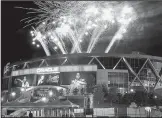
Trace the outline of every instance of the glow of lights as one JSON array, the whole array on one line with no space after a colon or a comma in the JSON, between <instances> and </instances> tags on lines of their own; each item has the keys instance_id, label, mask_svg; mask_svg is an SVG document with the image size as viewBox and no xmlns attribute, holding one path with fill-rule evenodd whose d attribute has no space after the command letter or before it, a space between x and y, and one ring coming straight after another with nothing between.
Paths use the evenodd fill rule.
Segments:
<instances>
[{"instance_id":1,"label":"glow of lights","mask_svg":"<svg viewBox=\"0 0 162 118\"><path fill-rule=\"evenodd\" d=\"M155 99L157 99L157 96L154 96Z\"/></svg>"},{"instance_id":2,"label":"glow of lights","mask_svg":"<svg viewBox=\"0 0 162 118\"><path fill-rule=\"evenodd\" d=\"M88 46L87 53L91 53L94 48L101 37L102 33L104 32L108 29L110 23L115 23L117 20L120 24L122 28L124 24L125 25L129 25L130 22L136 17L133 8L128 5L125 6L116 4L110 4L106 2L73 2L75 1L67 2L56 2L58 3L52 2L49 4L48 0L44 2L35 2L37 6L39 6L40 7L33 11L41 14L39 15L34 18L30 18L26 20L28 24L26 25L33 24L36 26L36 30L33 31L35 36L34 40L39 40L40 44L46 53L46 55L51 55L50 51L49 50L51 45L49 45L51 42L56 44L63 54L70 53L76 53L74 52L81 53L82 49L85 50L85 48L82 48L80 42L84 42L84 38L87 38L85 35L89 35L88 37L89 39L90 37L90 42ZM108 45L106 49L105 53L108 53L111 48L115 42L115 41L120 40L124 35L122 34L127 32L125 28L118 33L115 33L112 40ZM65 48L68 46L64 43L68 42L72 43L72 47L71 50ZM55 38L48 40L49 39L42 36L46 36L50 37L51 35ZM101 27L102 25L103 30L105 30L101 32L100 26ZM33 21L35 20L33 19L38 19L38 21ZM50 24L54 25L51 28ZM114 13L114 11L118 12L120 13ZM105 23L107 23L107 27L106 25ZM54 39L57 38L57 40ZM33 9L28 9L31 10ZM84 17L87 16L89 17ZM90 28L90 33L89 31ZM50 32L49 34L47 33Z\"/></svg>"},{"instance_id":3,"label":"glow of lights","mask_svg":"<svg viewBox=\"0 0 162 118\"><path fill-rule=\"evenodd\" d=\"M50 98L53 94L53 92L51 90L49 93Z\"/></svg>"},{"instance_id":4,"label":"glow of lights","mask_svg":"<svg viewBox=\"0 0 162 118\"><path fill-rule=\"evenodd\" d=\"M56 46L53 48L56 50L59 48Z\"/></svg>"},{"instance_id":5,"label":"glow of lights","mask_svg":"<svg viewBox=\"0 0 162 118\"><path fill-rule=\"evenodd\" d=\"M114 19L113 21L112 19L111 23L115 23Z\"/></svg>"},{"instance_id":6,"label":"glow of lights","mask_svg":"<svg viewBox=\"0 0 162 118\"><path fill-rule=\"evenodd\" d=\"M52 36L49 37L52 39L54 39L54 37Z\"/></svg>"},{"instance_id":7,"label":"glow of lights","mask_svg":"<svg viewBox=\"0 0 162 118\"><path fill-rule=\"evenodd\" d=\"M98 22L100 20L96 19L95 22Z\"/></svg>"},{"instance_id":8,"label":"glow of lights","mask_svg":"<svg viewBox=\"0 0 162 118\"><path fill-rule=\"evenodd\" d=\"M32 33L31 35L33 38L34 34L34 33Z\"/></svg>"},{"instance_id":9,"label":"glow of lights","mask_svg":"<svg viewBox=\"0 0 162 118\"><path fill-rule=\"evenodd\" d=\"M26 90L23 88L21 88L22 93L24 91Z\"/></svg>"},{"instance_id":10,"label":"glow of lights","mask_svg":"<svg viewBox=\"0 0 162 118\"><path fill-rule=\"evenodd\" d=\"M34 37L33 41L38 40L39 40L43 37L42 36L41 32L37 32L37 34L35 38Z\"/></svg>"},{"instance_id":11,"label":"glow of lights","mask_svg":"<svg viewBox=\"0 0 162 118\"><path fill-rule=\"evenodd\" d=\"M57 22L53 21L52 24L55 24Z\"/></svg>"},{"instance_id":12,"label":"glow of lights","mask_svg":"<svg viewBox=\"0 0 162 118\"><path fill-rule=\"evenodd\" d=\"M130 89L130 92L134 92L134 90L132 89Z\"/></svg>"},{"instance_id":13,"label":"glow of lights","mask_svg":"<svg viewBox=\"0 0 162 118\"><path fill-rule=\"evenodd\" d=\"M82 40L79 40L79 42L82 42Z\"/></svg>"},{"instance_id":14,"label":"glow of lights","mask_svg":"<svg viewBox=\"0 0 162 118\"><path fill-rule=\"evenodd\" d=\"M41 23L44 25L45 25L45 22Z\"/></svg>"},{"instance_id":15,"label":"glow of lights","mask_svg":"<svg viewBox=\"0 0 162 118\"><path fill-rule=\"evenodd\" d=\"M42 97L42 101L45 102L47 102L47 98L46 97Z\"/></svg>"},{"instance_id":16,"label":"glow of lights","mask_svg":"<svg viewBox=\"0 0 162 118\"><path fill-rule=\"evenodd\" d=\"M35 33L33 32L35 31L30 31L31 34Z\"/></svg>"},{"instance_id":17,"label":"glow of lights","mask_svg":"<svg viewBox=\"0 0 162 118\"><path fill-rule=\"evenodd\" d=\"M104 27L106 30L107 26L107 25L105 25Z\"/></svg>"},{"instance_id":18,"label":"glow of lights","mask_svg":"<svg viewBox=\"0 0 162 118\"><path fill-rule=\"evenodd\" d=\"M46 39L46 36L41 37L44 39Z\"/></svg>"},{"instance_id":19,"label":"glow of lights","mask_svg":"<svg viewBox=\"0 0 162 118\"><path fill-rule=\"evenodd\" d=\"M91 26L87 26L87 29L91 29L92 27Z\"/></svg>"},{"instance_id":20,"label":"glow of lights","mask_svg":"<svg viewBox=\"0 0 162 118\"><path fill-rule=\"evenodd\" d=\"M31 39L34 41L37 39L35 38Z\"/></svg>"},{"instance_id":21,"label":"glow of lights","mask_svg":"<svg viewBox=\"0 0 162 118\"><path fill-rule=\"evenodd\" d=\"M72 20L70 19L68 19L68 23L71 25L72 24Z\"/></svg>"},{"instance_id":22,"label":"glow of lights","mask_svg":"<svg viewBox=\"0 0 162 118\"><path fill-rule=\"evenodd\" d=\"M103 13L102 18L104 20L113 21L114 18L112 12L111 14L112 10L113 9L103 9Z\"/></svg>"},{"instance_id":23,"label":"glow of lights","mask_svg":"<svg viewBox=\"0 0 162 118\"><path fill-rule=\"evenodd\" d=\"M35 42L33 40L32 44L35 45Z\"/></svg>"},{"instance_id":24,"label":"glow of lights","mask_svg":"<svg viewBox=\"0 0 162 118\"><path fill-rule=\"evenodd\" d=\"M70 26L66 24L62 24L61 27L57 28L56 27L56 32L60 34L66 35L69 31L70 30Z\"/></svg>"},{"instance_id":25,"label":"glow of lights","mask_svg":"<svg viewBox=\"0 0 162 118\"><path fill-rule=\"evenodd\" d=\"M127 19L122 18L117 21L123 25L125 25L129 24L129 20Z\"/></svg>"},{"instance_id":26,"label":"glow of lights","mask_svg":"<svg viewBox=\"0 0 162 118\"><path fill-rule=\"evenodd\" d=\"M92 24L93 27L97 27L97 25L96 24Z\"/></svg>"},{"instance_id":27,"label":"glow of lights","mask_svg":"<svg viewBox=\"0 0 162 118\"><path fill-rule=\"evenodd\" d=\"M151 112L151 107L145 107L145 109L147 112Z\"/></svg>"},{"instance_id":28,"label":"glow of lights","mask_svg":"<svg viewBox=\"0 0 162 118\"><path fill-rule=\"evenodd\" d=\"M15 97L16 93L14 92L12 92L11 95L13 97Z\"/></svg>"},{"instance_id":29,"label":"glow of lights","mask_svg":"<svg viewBox=\"0 0 162 118\"><path fill-rule=\"evenodd\" d=\"M123 27L122 33L126 33L128 31L124 28Z\"/></svg>"},{"instance_id":30,"label":"glow of lights","mask_svg":"<svg viewBox=\"0 0 162 118\"><path fill-rule=\"evenodd\" d=\"M88 24L92 24L92 21L88 21Z\"/></svg>"},{"instance_id":31,"label":"glow of lights","mask_svg":"<svg viewBox=\"0 0 162 118\"><path fill-rule=\"evenodd\" d=\"M1 97L1 101L5 100L3 99L5 98Z\"/></svg>"},{"instance_id":32,"label":"glow of lights","mask_svg":"<svg viewBox=\"0 0 162 118\"><path fill-rule=\"evenodd\" d=\"M92 13L96 15L98 13L98 9L94 6L91 6L93 7L89 7L86 11L85 10L86 14L92 14Z\"/></svg>"},{"instance_id":33,"label":"glow of lights","mask_svg":"<svg viewBox=\"0 0 162 118\"><path fill-rule=\"evenodd\" d=\"M63 88L60 87L55 88L59 91Z\"/></svg>"},{"instance_id":34,"label":"glow of lights","mask_svg":"<svg viewBox=\"0 0 162 118\"><path fill-rule=\"evenodd\" d=\"M118 34L117 36L116 34L116 39L121 40L122 37L124 37L120 34Z\"/></svg>"},{"instance_id":35,"label":"glow of lights","mask_svg":"<svg viewBox=\"0 0 162 118\"><path fill-rule=\"evenodd\" d=\"M48 35L51 35L51 32L48 32Z\"/></svg>"},{"instance_id":36,"label":"glow of lights","mask_svg":"<svg viewBox=\"0 0 162 118\"><path fill-rule=\"evenodd\" d=\"M85 32L85 35L88 35L88 32Z\"/></svg>"},{"instance_id":37,"label":"glow of lights","mask_svg":"<svg viewBox=\"0 0 162 118\"><path fill-rule=\"evenodd\" d=\"M36 45L38 49L40 46L38 43L37 45Z\"/></svg>"},{"instance_id":38,"label":"glow of lights","mask_svg":"<svg viewBox=\"0 0 162 118\"><path fill-rule=\"evenodd\" d=\"M34 31L32 31L30 32L32 37L34 36Z\"/></svg>"},{"instance_id":39,"label":"glow of lights","mask_svg":"<svg viewBox=\"0 0 162 118\"><path fill-rule=\"evenodd\" d=\"M124 6L123 10L121 11L126 14L128 13L132 13L133 10L132 7Z\"/></svg>"},{"instance_id":40,"label":"glow of lights","mask_svg":"<svg viewBox=\"0 0 162 118\"><path fill-rule=\"evenodd\" d=\"M61 16L63 17L60 17L64 22L68 20L67 19L65 16Z\"/></svg>"},{"instance_id":41,"label":"glow of lights","mask_svg":"<svg viewBox=\"0 0 162 118\"><path fill-rule=\"evenodd\" d=\"M59 40L56 38L53 39L55 42Z\"/></svg>"},{"instance_id":42,"label":"glow of lights","mask_svg":"<svg viewBox=\"0 0 162 118\"><path fill-rule=\"evenodd\" d=\"M65 31L63 32L67 32L70 28L70 26L66 24L63 26L63 28Z\"/></svg>"}]
</instances>

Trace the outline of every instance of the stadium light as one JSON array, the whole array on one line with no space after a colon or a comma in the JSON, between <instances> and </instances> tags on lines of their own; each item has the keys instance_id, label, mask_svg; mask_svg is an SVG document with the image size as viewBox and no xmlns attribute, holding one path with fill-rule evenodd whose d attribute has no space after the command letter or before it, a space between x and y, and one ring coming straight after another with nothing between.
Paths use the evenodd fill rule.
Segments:
<instances>
[{"instance_id":1,"label":"stadium light","mask_svg":"<svg viewBox=\"0 0 162 118\"><path fill-rule=\"evenodd\" d=\"M45 25L45 22L41 23L44 25Z\"/></svg>"},{"instance_id":2,"label":"stadium light","mask_svg":"<svg viewBox=\"0 0 162 118\"><path fill-rule=\"evenodd\" d=\"M154 96L155 99L157 99L157 96Z\"/></svg>"},{"instance_id":3,"label":"stadium light","mask_svg":"<svg viewBox=\"0 0 162 118\"><path fill-rule=\"evenodd\" d=\"M151 112L151 107L145 107L145 109L147 112Z\"/></svg>"},{"instance_id":4,"label":"stadium light","mask_svg":"<svg viewBox=\"0 0 162 118\"><path fill-rule=\"evenodd\" d=\"M130 89L130 92L134 92L134 89Z\"/></svg>"},{"instance_id":5,"label":"stadium light","mask_svg":"<svg viewBox=\"0 0 162 118\"><path fill-rule=\"evenodd\" d=\"M13 91L11 94L12 97L15 97L16 95L15 91L14 93Z\"/></svg>"},{"instance_id":6,"label":"stadium light","mask_svg":"<svg viewBox=\"0 0 162 118\"><path fill-rule=\"evenodd\" d=\"M45 97L43 97L42 100L43 102L47 102L47 98Z\"/></svg>"},{"instance_id":7,"label":"stadium light","mask_svg":"<svg viewBox=\"0 0 162 118\"><path fill-rule=\"evenodd\" d=\"M24 91L26 90L23 88L21 88L22 93Z\"/></svg>"},{"instance_id":8,"label":"stadium light","mask_svg":"<svg viewBox=\"0 0 162 118\"><path fill-rule=\"evenodd\" d=\"M52 91L49 91L49 95L50 97L54 94L53 93Z\"/></svg>"}]
</instances>

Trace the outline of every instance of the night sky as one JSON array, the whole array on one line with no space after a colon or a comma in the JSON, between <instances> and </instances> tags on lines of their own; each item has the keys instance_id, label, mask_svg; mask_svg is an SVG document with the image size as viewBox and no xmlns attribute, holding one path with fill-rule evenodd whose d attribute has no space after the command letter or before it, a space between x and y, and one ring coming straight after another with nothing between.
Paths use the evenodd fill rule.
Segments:
<instances>
[{"instance_id":1,"label":"night sky","mask_svg":"<svg viewBox=\"0 0 162 118\"><path fill-rule=\"evenodd\" d=\"M36 7L33 3L32 1L28 1L24 2L17 1L8 2L10 1L2 1L1 18L2 30L1 34L2 56L2 64L1 66L3 71L4 64L5 65L9 62L15 62L20 60L27 60L36 57L40 57L45 56L45 54L42 48L37 48L33 46L31 41L32 37L30 36L30 32L31 28L30 27L26 28L23 28L24 24L19 21L27 16L27 11L25 10L13 8L17 6L29 8L30 7ZM136 7L138 15L142 18L138 18L140 19L134 23L130 29L129 34L125 39L115 44L115 45L111 52L120 53L130 53L133 51L138 51L149 55L160 56L162 57L162 8L159 6L162 6L162 2L142 2ZM97 45L101 48L101 51L103 46L106 43L102 42ZM105 36L106 38L109 36Z\"/></svg>"},{"instance_id":2,"label":"night sky","mask_svg":"<svg viewBox=\"0 0 162 118\"><path fill-rule=\"evenodd\" d=\"M30 36L30 32L31 28L30 27L26 28L23 28L24 25L25 24L19 21L27 16L26 13L27 11L20 9L15 8L16 6L23 7L35 7L35 6L32 1L20 2L12 1L14 2L6 1L2 1L2 18L1 16L2 20L2 31L1 35L2 35L1 39L2 51L2 71L5 64L9 62L15 62L20 60L27 60L32 58L33 57L38 57L45 56L45 54L41 47L39 49L33 46L31 42L32 37Z\"/></svg>"}]
</instances>

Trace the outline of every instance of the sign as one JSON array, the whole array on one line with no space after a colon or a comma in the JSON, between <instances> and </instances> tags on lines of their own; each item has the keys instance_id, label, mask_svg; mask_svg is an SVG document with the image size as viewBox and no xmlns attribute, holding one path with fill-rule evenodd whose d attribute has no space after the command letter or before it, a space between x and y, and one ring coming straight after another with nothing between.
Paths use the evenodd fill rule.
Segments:
<instances>
[{"instance_id":1,"label":"sign","mask_svg":"<svg viewBox=\"0 0 162 118\"><path fill-rule=\"evenodd\" d=\"M50 67L46 68L39 68L35 71L39 74L40 73L49 73L58 72L59 70L59 68L57 67Z\"/></svg>"},{"instance_id":2,"label":"sign","mask_svg":"<svg viewBox=\"0 0 162 118\"><path fill-rule=\"evenodd\" d=\"M69 66L57 66L51 67L37 68L25 69L13 71L12 72L11 76L19 76L23 75L36 74L48 74L52 73L65 72L86 72L93 71L97 71L97 66L95 65L71 65Z\"/></svg>"},{"instance_id":3,"label":"sign","mask_svg":"<svg viewBox=\"0 0 162 118\"><path fill-rule=\"evenodd\" d=\"M39 99L43 97L48 97L49 95L50 90L53 94L53 96L56 96L56 94L54 90L47 88L39 88L35 90L34 93L33 98L35 99Z\"/></svg>"}]
</instances>

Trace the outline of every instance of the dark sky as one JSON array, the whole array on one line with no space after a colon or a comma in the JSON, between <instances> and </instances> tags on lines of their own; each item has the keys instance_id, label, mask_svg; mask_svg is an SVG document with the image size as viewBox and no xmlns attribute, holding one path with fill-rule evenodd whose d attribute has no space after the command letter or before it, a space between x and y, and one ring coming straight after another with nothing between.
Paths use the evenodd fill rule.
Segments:
<instances>
[{"instance_id":1,"label":"dark sky","mask_svg":"<svg viewBox=\"0 0 162 118\"><path fill-rule=\"evenodd\" d=\"M11 1L13 2L7 1L2 1L2 15L1 19L2 18L1 23L2 25L1 30L2 28L1 37L2 35L1 40L2 49L1 47L2 53L2 69L3 71L3 66L7 64L5 63L12 62L10 63L15 62L20 60L26 60L32 58L32 57L45 56L45 55L44 51L40 48L39 49L33 46L32 45L31 43L30 28L23 28L24 24L20 22L20 20L26 17L26 11L24 10L15 8L16 6L23 7L35 7L34 3L29 1L25 2L21 2Z\"/></svg>"},{"instance_id":2,"label":"dark sky","mask_svg":"<svg viewBox=\"0 0 162 118\"><path fill-rule=\"evenodd\" d=\"M27 16L27 10L17 9L13 7L19 6L28 8L31 7L36 7L33 3L32 1L20 2L19 0L18 2L14 1L10 2L11 1L2 1L1 13L2 17L1 21L2 27L1 26L2 32L1 31L2 38L1 36L2 54L2 71L4 66L7 62L15 62L20 60L27 60L32 58L33 57L38 57L45 56L45 54L41 47L39 49L35 47L31 44L30 28L23 28L24 24L19 21ZM132 26L129 31L129 33L125 39L117 43L116 44L112 50L113 51L119 53L129 53L132 51L137 51L145 53L149 55L160 56L162 57L162 7L162 2L141 2L141 3L137 5L136 10L140 17L138 21L135 22ZM100 43L97 45L102 48L105 43Z\"/></svg>"}]
</instances>

